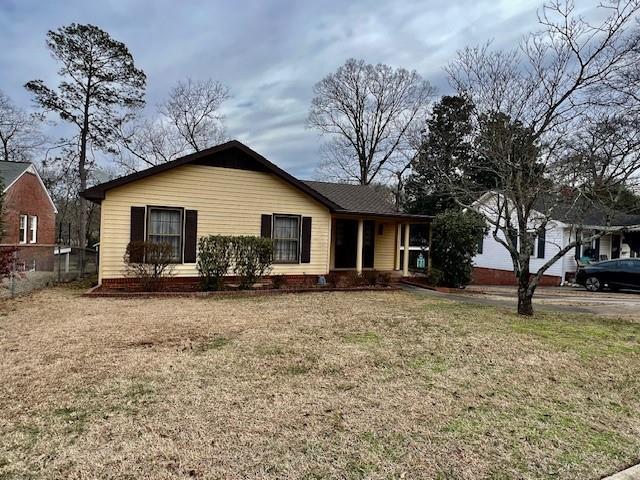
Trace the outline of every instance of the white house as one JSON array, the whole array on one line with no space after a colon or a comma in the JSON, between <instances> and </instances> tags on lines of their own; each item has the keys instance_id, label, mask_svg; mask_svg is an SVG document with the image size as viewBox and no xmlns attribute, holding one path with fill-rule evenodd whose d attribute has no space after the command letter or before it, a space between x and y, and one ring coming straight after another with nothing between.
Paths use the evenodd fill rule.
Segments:
<instances>
[{"instance_id":1,"label":"white house","mask_svg":"<svg viewBox=\"0 0 640 480\"><path fill-rule=\"evenodd\" d=\"M640 256L637 244L633 247L632 237L640 236L640 215L630 215L622 213L614 214L608 226L605 213L596 209L579 212L571 208L554 208L543 237L536 238L533 255L530 262L531 273L535 273L562 248L575 240L576 236L587 238L597 231L608 233L588 244L582 244L577 251L573 247L547 270L541 281L541 285L558 285L573 279L579 262L584 263L619 258ZM479 252L474 258L473 284L513 285L516 281L510 254L502 244L495 240L491 229L479 244ZM497 218L494 200L496 193L489 192L476 201L481 212L490 218ZM532 218L543 217L540 213L534 211ZM504 238L502 232L498 232L499 238Z\"/></svg>"}]
</instances>

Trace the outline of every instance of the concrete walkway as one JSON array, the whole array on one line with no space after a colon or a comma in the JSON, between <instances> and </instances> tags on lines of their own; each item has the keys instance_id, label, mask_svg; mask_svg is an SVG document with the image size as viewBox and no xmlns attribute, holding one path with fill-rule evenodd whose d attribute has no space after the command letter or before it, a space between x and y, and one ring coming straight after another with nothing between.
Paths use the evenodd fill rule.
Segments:
<instances>
[{"instance_id":1,"label":"concrete walkway","mask_svg":"<svg viewBox=\"0 0 640 480\"><path fill-rule=\"evenodd\" d=\"M567 287L539 287L534 296L534 309L549 311L561 311L599 315L640 321L640 292L605 292L591 293L583 289ZM479 286L470 286L455 293L446 293L438 292L408 285L402 285L403 289L418 295L423 295L463 302L484 305L489 305L514 309L517 304L517 293L515 287Z\"/></svg>"},{"instance_id":2,"label":"concrete walkway","mask_svg":"<svg viewBox=\"0 0 640 480\"><path fill-rule=\"evenodd\" d=\"M627 469L605 478L602 480L640 480L640 465L636 465Z\"/></svg>"}]
</instances>

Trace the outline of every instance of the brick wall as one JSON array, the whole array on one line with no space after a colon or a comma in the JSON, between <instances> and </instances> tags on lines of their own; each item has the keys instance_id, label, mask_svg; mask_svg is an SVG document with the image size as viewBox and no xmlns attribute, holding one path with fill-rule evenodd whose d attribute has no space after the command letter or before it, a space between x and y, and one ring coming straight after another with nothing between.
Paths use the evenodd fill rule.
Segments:
<instances>
[{"instance_id":1,"label":"brick wall","mask_svg":"<svg viewBox=\"0 0 640 480\"><path fill-rule=\"evenodd\" d=\"M36 245L48 245L53 246L55 242L55 214L46 192L35 175L27 172L18 179L5 194L4 205L5 237L1 240L3 244L19 244L19 218L21 214L38 217Z\"/></svg>"},{"instance_id":2,"label":"brick wall","mask_svg":"<svg viewBox=\"0 0 640 480\"><path fill-rule=\"evenodd\" d=\"M174 291L196 291L200 289L200 277L170 277L163 280L163 290ZM115 278L111 279L102 279L102 287L111 290L135 291L140 289L140 283L139 279L133 278ZM318 275L285 275L287 285L301 287L316 285L318 279ZM238 277L232 276L225 277L225 284L234 284L238 283ZM259 282L267 284L271 282L271 276L266 276Z\"/></svg>"},{"instance_id":3,"label":"brick wall","mask_svg":"<svg viewBox=\"0 0 640 480\"><path fill-rule=\"evenodd\" d=\"M478 285L517 285L517 281L513 271L502 270L478 267L473 267L472 280L471 284ZM561 277L557 276L543 275L540 281L539 285L544 286L559 286L561 282Z\"/></svg>"}]
</instances>

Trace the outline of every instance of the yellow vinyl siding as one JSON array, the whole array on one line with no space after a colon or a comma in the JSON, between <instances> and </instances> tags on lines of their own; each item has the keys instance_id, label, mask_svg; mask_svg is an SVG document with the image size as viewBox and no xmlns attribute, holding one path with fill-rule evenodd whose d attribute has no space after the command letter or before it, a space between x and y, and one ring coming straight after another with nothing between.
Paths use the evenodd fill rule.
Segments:
<instances>
[{"instance_id":1,"label":"yellow vinyl siding","mask_svg":"<svg viewBox=\"0 0 640 480\"><path fill-rule=\"evenodd\" d=\"M130 235L130 210L132 206L167 206L198 210L197 237L213 234L242 235L260 235L261 215L276 213L291 214L312 217L311 263L299 264L274 265L273 274L322 274L328 272L329 256L330 214L327 208L299 190L272 174L245 170L195 165L184 165L107 191L101 209L100 278L121 278L124 274L123 258ZM197 276L196 264L176 264L175 276Z\"/></svg>"},{"instance_id":2,"label":"yellow vinyl siding","mask_svg":"<svg viewBox=\"0 0 640 480\"><path fill-rule=\"evenodd\" d=\"M386 222L376 222L375 233L374 267L376 270L393 270L394 266L396 242L396 223ZM381 224L383 227L383 235L377 235Z\"/></svg>"}]
</instances>

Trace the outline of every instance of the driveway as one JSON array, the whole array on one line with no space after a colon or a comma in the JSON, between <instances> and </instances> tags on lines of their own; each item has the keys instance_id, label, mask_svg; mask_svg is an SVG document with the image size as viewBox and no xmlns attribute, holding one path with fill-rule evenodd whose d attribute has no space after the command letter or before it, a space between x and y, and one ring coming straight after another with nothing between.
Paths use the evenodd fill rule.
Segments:
<instances>
[{"instance_id":1,"label":"driveway","mask_svg":"<svg viewBox=\"0 0 640 480\"><path fill-rule=\"evenodd\" d=\"M640 322L640 292L606 292L590 293L582 288L566 287L539 287L536 291L534 298L534 308L545 310L578 312L629 319L636 319ZM417 294L477 304L482 304L503 307L515 308L517 301L517 291L515 287L497 286L470 286L457 293L442 293L407 285L402 285L406 290Z\"/></svg>"}]
</instances>

